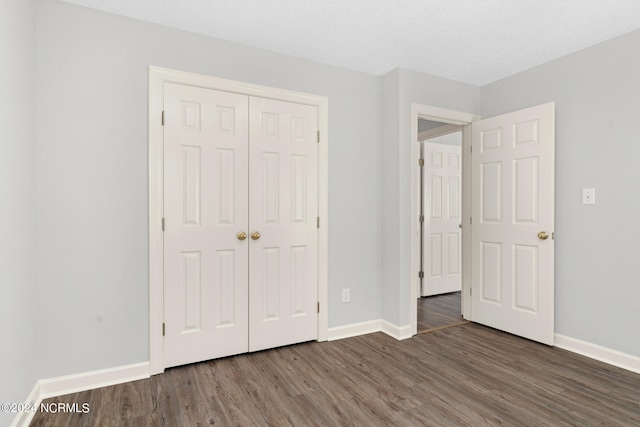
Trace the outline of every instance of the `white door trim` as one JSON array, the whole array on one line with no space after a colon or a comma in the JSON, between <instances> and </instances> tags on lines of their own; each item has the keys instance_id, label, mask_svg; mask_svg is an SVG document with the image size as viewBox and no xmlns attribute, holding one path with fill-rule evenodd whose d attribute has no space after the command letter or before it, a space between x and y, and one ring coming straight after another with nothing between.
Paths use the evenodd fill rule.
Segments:
<instances>
[{"instance_id":1,"label":"white door trim","mask_svg":"<svg viewBox=\"0 0 640 427\"><path fill-rule=\"evenodd\" d=\"M318 317L318 341L325 341L328 337L328 193L328 97L297 92L240 82L158 67L150 66L149 71L149 237L149 304L150 325L149 329L150 355L150 375L164 372L164 348L162 330L164 307L163 292L163 237L162 228L163 206L163 133L162 120L164 83L168 82L261 97L314 106L318 108L318 126L320 133L318 152L318 207L320 219L318 242L318 301L320 305Z\"/></svg>"},{"instance_id":2,"label":"white door trim","mask_svg":"<svg viewBox=\"0 0 640 427\"><path fill-rule=\"evenodd\" d=\"M419 179L419 169L418 162L420 155L418 140L418 118L434 121L463 126L462 165L462 241L462 285L463 315L467 319L470 313L470 298L464 297L469 294L470 285L471 263L470 252L471 248L469 227L471 203L470 191L471 187L471 173L470 152L471 140L470 123L481 118L477 115L415 103L411 103L411 164L411 203L410 220L411 258L410 284L411 288L410 297L410 315L411 335L415 335L417 331L417 306L416 301L419 295L419 277L420 237L418 221L419 211L419 188L417 184Z\"/></svg>"}]
</instances>

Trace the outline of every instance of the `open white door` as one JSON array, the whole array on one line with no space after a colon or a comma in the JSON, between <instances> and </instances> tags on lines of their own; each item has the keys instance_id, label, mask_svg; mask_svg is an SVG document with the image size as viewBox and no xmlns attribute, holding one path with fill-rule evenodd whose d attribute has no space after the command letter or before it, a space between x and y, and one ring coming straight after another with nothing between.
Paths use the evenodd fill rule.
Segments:
<instances>
[{"instance_id":1,"label":"open white door","mask_svg":"<svg viewBox=\"0 0 640 427\"><path fill-rule=\"evenodd\" d=\"M554 342L554 111L553 102L472 123L472 195L471 218L472 272L471 317L472 321L550 345Z\"/></svg>"},{"instance_id":2,"label":"open white door","mask_svg":"<svg viewBox=\"0 0 640 427\"><path fill-rule=\"evenodd\" d=\"M461 153L461 147L452 145L430 142L424 142L424 171L423 178L424 218L423 257L424 275L421 296L431 296L461 290Z\"/></svg>"}]
</instances>

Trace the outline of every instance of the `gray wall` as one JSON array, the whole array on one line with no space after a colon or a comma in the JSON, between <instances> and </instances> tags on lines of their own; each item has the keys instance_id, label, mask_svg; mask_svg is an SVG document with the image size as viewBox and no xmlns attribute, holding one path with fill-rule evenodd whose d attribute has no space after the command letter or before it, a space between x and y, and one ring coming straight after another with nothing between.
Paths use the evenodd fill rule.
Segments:
<instances>
[{"instance_id":1,"label":"gray wall","mask_svg":"<svg viewBox=\"0 0 640 427\"><path fill-rule=\"evenodd\" d=\"M640 190L640 166L640 30L625 35L481 88L482 116L487 117L550 101L556 101L556 259L555 264L556 332L565 335L634 355L640 357L640 277L637 266L640 255ZM596 206L581 205L583 187L596 189Z\"/></svg>"},{"instance_id":2,"label":"gray wall","mask_svg":"<svg viewBox=\"0 0 640 427\"><path fill-rule=\"evenodd\" d=\"M197 35L50 0L38 2L38 159L38 252L39 320L39 378L45 378L145 361L148 357L147 137L148 65L154 65L321 95L329 96L329 311L330 327L380 318L381 267L380 262L381 241L378 232L381 222L380 169L381 99L380 78ZM341 288L351 288L351 303L341 304Z\"/></svg>"},{"instance_id":3,"label":"gray wall","mask_svg":"<svg viewBox=\"0 0 640 427\"><path fill-rule=\"evenodd\" d=\"M640 356L636 327L640 322L640 289L634 267L640 225L633 222L640 206L634 192L640 170L632 162L640 155L640 84L639 31L481 88L399 68L380 78L49 0L37 1L35 38L32 1L2 0L0 14L0 84L2 88L0 119L5 135L0 146L0 185L4 209L0 210L0 278L4 294L0 301L0 319L12 328L5 332L0 363L0 400L18 402L25 398L37 379L148 361L147 136L147 65L153 65L329 96L329 309L330 327L381 318L401 327L409 324L410 208L410 103L414 102L488 116L552 100L557 104L556 239L557 332ZM581 187L596 187L597 206L580 206ZM341 288L351 288L351 304L340 303Z\"/></svg>"},{"instance_id":4,"label":"gray wall","mask_svg":"<svg viewBox=\"0 0 640 427\"><path fill-rule=\"evenodd\" d=\"M398 282L400 260L399 259L399 246L397 212L398 201L398 176L399 154L398 136L400 123L399 108L399 83L400 69L396 69L386 75L382 79L382 96L383 100L382 109L382 140L381 189L382 193L381 204L382 223L379 225L382 238L381 256L382 274L382 297L381 318L399 327L399 310L400 286Z\"/></svg>"},{"instance_id":5,"label":"gray wall","mask_svg":"<svg viewBox=\"0 0 640 427\"><path fill-rule=\"evenodd\" d=\"M439 122L421 119L419 119L418 122L418 132L421 132L426 130L433 129L438 127L443 126L443 123Z\"/></svg>"},{"instance_id":6,"label":"gray wall","mask_svg":"<svg viewBox=\"0 0 640 427\"><path fill-rule=\"evenodd\" d=\"M0 402L22 403L36 383L36 292L35 271L36 267L35 206L35 154L36 144L35 121L35 51L34 0L0 0L0 100L0 127L2 134L0 141L0 231L0 322L2 329L0 360ZM0 412L0 425L9 425L15 414Z\"/></svg>"},{"instance_id":7,"label":"gray wall","mask_svg":"<svg viewBox=\"0 0 640 427\"><path fill-rule=\"evenodd\" d=\"M462 130L459 131L431 138L424 140L425 142L432 143L447 145L452 146L462 147Z\"/></svg>"}]
</instances>

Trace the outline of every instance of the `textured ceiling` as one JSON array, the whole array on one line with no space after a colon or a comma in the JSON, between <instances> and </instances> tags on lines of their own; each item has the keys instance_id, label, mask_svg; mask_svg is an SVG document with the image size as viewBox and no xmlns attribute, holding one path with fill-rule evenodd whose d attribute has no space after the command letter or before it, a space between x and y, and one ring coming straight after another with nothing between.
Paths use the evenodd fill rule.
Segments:
<instances>
[{"instance_id":1,"label":"textured ceiling","mask_svg":"<svg viewBox=\"0 0 640 427\"><path fill-rule=\"evenodd\" d=\"M398 66L480 86L625 33L640 28L640 0L64 0L68 2L240 43L382 76Z\"/></svg>"}]
</instances>

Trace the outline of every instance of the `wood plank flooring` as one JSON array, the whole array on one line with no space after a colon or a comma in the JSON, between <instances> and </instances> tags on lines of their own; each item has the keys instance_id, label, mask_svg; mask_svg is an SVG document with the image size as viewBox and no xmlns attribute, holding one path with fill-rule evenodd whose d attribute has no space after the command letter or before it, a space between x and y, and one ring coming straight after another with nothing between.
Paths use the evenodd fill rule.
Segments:
<instances>
[{"instance_id":1,"label":"wood plank flooring","mask_svg":"<svg viewBox=\"0 0 640 427\"><path fill-rule=\"evenodd\" d=\"M418 332L459 323L463 320L461 313L461 292L454 292L445 294L417 299L417 328Z\"/></svg>"},{"instance_id":2,"label":"wood plank flooring","mask_svg":"<svg viewBox=\"0 0 640 427\"><path fill-rule=\"evenodd\" d=\"M90 413L36 414L31 426L243 426L417 426L498 426L640 426L640 375L556 348L549 347L472 323L468 323L398 341L381 332L332 342L312 342L169 369L163 374L143 380L50 399L48 403L90 403Z\"/></svg>"}]
</instances>

